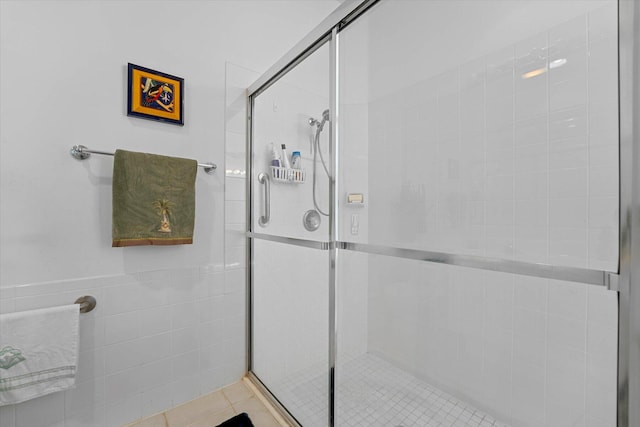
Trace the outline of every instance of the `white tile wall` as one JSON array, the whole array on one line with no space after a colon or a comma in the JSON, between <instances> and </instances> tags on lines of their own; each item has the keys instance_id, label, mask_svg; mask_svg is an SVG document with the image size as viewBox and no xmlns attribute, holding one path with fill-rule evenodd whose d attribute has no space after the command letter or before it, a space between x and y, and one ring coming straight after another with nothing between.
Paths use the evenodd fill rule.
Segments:
<instances>
[{"instance_id":1,"label":"white tile wall","mask_svg":"<svg viewBox=\"0 0 640 427\"><path fill-rule=\"evenodd\" d=\"M337 305L336 310L338 314L337 325L338 330L337 343L339 363L343 364L355 359L367 353L368 347L368 314L369 314L367 297L369 286L369 271L368 266L369 258L367 254L347 251L341 251L338 256L337 269Z\"/></svg>"},{"instance_id":2,"label":"white tile wall","mask_svg":"<svg viewBox=\"0 0 640 427\"><path fill-rule=\"evenodd\" d=\"M615 292L581 284L429 264L379 256L369 256L368 321L368 351L379 354L414 374L481 408L494 417L515 426L597 425L615 427L616 412L617 298ZM358 304L342 306L341 315L349 317Z\"/></svg>"},{"instance_id":3,"label":"white tile wall","mask_svg":"<svg viewBox=\"0 0 640 427\"><path fill-rule=\"evenodd\" d=\"M246 268L247 242L245 234L246 228L246 179L247 175L246 160L246 89L260 74L232 63L226 62L225 101L226 136L225 165L225 279L222 287L217 288L217 295L234 295L231 302L219 297L213 301L214 311L219 311L224 318L230 319L229 333L222 342L209 341L209 345L200 348L200 358L206 358L219 353L219 348L223 346L230 349L221 359L224 366L234 367L240 362L244 373L247 366L246 343L246 316L247 312L246 285ZM207 321L201 325L198 331L199 336L207 336L220 330L220 317L207 316Z\"/></svg>"},{"instance_id":4,"label":"white tile wall","mask_svg":"<svg viewBox=\"0 0 640 427\"><path fill-rule=\"evenodd\" d=\"M575 18L549 26L548 14L532 15L539 28L523 40L505 38L485 55L471 60L460 51L461 64L430 76L436 65L425 65L420 54L404 59L406 66L395 69L396 79L371 72L378 86L370 86L368 144L363 150L369 169L381 172L371 175L368 214L370 225L368 243L425 249L615 271L617 267L617 109L616 2L601 2L599 7L586 13L585 4L566 2L562 5L574 8ZM346 31L342 45L351 52L350 43L360 46L357 33L369 31L369 24ZM372 44L369 62L380 60L394 47L388 43ZM426 68L424 76L411 85L400 78L411 68ZM350 168L358 163L359 154L343 155L343 164ZM343 68L358 67L361 59L343 58ZM343 134L352 134L360 123L343 123ZM404 8L423 7L406 2ZM428 27L422 27L426 37L430 36ZM342 82L343 87L357 82ZM347 178L344 187L352 185Z\"/></svg>"},{"instance_id":5,"label":"white tile wall","mask_svg":"<svg viewBox=\"0 0 640 427\"><path fill-rule=\"evenodd\" d=\"M301 247L255 239L253 248L254 252L253 323L253 371L297 418L302 402L292 397L290 388L295 379L301 376L309 378L320 376L327 378L328 368L329 319L328 315L329 299L328 282L329 278L328 253L321 250ZM326 410L328 405L326 389L321 393L326 398L313 402ZM313 387L313 384L305 384L300 391L306 387Z\"/></svg>"},{"instance_id":6,"label":"white tile wall","mask_svg":"<svg viewBox=\"0 0 640 427\"><path fill-rule=\"evenodd\" d=\"M98 305L92 312L81 315L79 364L76 389L19 404L0 408L0 419L3 427L31 427L60 425L109 426L122 424L172 406L230 383L241 377L245 369L244 358L238 356L236 347L243 348L241 343L235 344L236 337L241 333L234 326L239 322L238 315L244 313L244 287L225 287L225 272L221 266L203 269L198 267L144 272L131 275L113 276L5 287L0 294L4 313L68 303L85 294L95 295ZM204 351L215 344L216 352ZM220 345L227 342L235 345Z\"/></svg>"},{"instance_id":7,"label":"white tile wall","mask_svg":"<svg viewBox=\"0 0 640 427\"><path fill-rule=\"evenodd\" d=\"M280 154L281 144L285 144L290 155L293 150L301 151L302 168L306 170L307 177L306 182L298 184L281 183L271 179L271 221L266 227L258 226L258 219L263 211L263 186L256 181L252 183L256 208L253 214L257 232L304 239L326 241L328 237L328 217L322 215L320 227L312 232L306 230L302 224L303 215L307 210L314 209L312 194L312 185L313 154L311 147L316 128L309 125L309 117L321 120L323 111L329 107L329 75L327 71L329 64L329 45L325 44L256 98L253 117L254 133L253 149L254 177L261 172L268 172L271 160L269 146L272 142ZM328 195L329 181L318 154L316 159L317 171L316 198L321 210L325 213L329 211ZM320 148L328 168L330 168L329 145L330 126L327 122L320 136Z\"/></svg>"}]
</instances>

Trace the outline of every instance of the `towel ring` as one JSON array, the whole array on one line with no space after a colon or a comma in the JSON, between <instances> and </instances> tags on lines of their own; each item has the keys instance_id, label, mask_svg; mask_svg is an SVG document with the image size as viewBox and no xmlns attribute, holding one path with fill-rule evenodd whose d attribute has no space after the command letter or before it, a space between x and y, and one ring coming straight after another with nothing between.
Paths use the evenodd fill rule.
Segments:
<instances>
[{"instance_id":1,"label":"towel ring","mask_svg":"<svg viewBox=\"0 0 640 427\"><path fill-rule=\"evenodd\" d=\"M87 295L89 296L82 296L77 299L74 303L80 305L80 313L86 313L91 311L95 308L97 303L95 298L93 296Z\"/></svg>"}]
</instances>

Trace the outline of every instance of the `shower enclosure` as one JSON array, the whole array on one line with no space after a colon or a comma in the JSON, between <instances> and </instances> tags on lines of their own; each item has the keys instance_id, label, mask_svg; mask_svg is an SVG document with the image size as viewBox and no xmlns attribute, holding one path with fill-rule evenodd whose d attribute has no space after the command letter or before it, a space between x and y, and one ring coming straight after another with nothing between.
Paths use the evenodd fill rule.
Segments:
<instances>
[{"instance_id":1,"label":"shower enclosure","mask_svg":"<svg viewBox=\"0 0 640 427\"><path fill-rule=\"evenodd\" d=\"M635 148L627 137L630 98L617 87L632 89L627 72L632 36L633 2L605 0L512 1L479 0L381 1L346 2L248 90L249 132L248 157L249 377L301 426L631 426L638 379L629 375L629 336L634 336L630 305L631 273L640 266L631 251L629 211L632 201L631 154ZM291 166L284 159L299 151L299 161Z\"/></svg>"}]
</instances>

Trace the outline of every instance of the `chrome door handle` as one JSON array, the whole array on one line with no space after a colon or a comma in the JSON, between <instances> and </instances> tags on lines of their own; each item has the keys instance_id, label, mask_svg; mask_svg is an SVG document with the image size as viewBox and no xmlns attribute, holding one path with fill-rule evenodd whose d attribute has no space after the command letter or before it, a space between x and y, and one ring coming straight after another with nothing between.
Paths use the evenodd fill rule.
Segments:
<instances>
[{"instance_id":1,"label":"chrome door handle","mask_svg":"<svg viewBox=\"0 0 640 427\"><path fill-rule=\"evenodd\" d=\"M264 215L260 216L259 220L258 222L260 226L265 227L267 226L270 220L270 182L269 177L266 173L262 172L258 176L258 181L262 184L264 184Z\"/></svg>"}]
</instances>

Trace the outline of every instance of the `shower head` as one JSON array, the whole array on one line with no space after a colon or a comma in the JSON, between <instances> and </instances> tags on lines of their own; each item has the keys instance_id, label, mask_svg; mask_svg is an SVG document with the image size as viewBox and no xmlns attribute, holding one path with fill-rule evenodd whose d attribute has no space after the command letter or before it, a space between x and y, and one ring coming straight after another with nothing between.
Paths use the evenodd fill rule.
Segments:
<instances>
[{"instance_id":1,"label":"shower head","mask_svg":"<svg viewBox=\"0 0 640 427\"><path fill-rule=\"evenodd\" d=\"M318 126L318 132L322 132L322 128L324 128L324 124L332 119L329 118L329 110L327 109L322 112L322 121L318 121L314 119L312 124L311 121L313 119L309 119L309 124Z\"/></svg>"},{"instance_id":2,"label":"shower head","mask_svg":"<svg viewBox=\"0 0 640 427\"><path fill-rule=\"evenodd\" d=\"M323 111L322 116L322 120L320 124L319 125L319 130L322 131L324 124L328 121L330 121L330 113L329 109L327 109Z\"/></svg>"}]
</instances>

